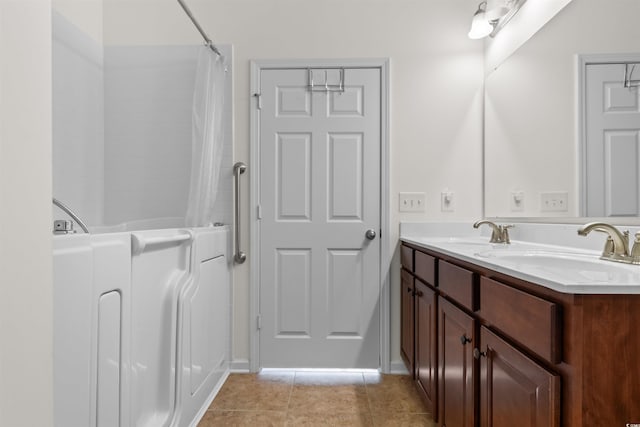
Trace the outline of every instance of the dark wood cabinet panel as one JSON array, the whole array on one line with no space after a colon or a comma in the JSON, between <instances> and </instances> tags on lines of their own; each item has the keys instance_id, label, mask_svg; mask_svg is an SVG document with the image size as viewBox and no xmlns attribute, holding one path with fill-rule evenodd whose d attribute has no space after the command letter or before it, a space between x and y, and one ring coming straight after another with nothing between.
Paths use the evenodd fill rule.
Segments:
<instances>
[{"instance_id":1,"label":"dark wood cabinet panel","mask_svg":"<svg viewBox=\"0 0 640 427\"><path fill-rule=\"evenodd\" d=\"M437 330L436 324L437 316L437 297L435 291L420 281L416 279L415 320L415 373L416 381L430 412L435 420L437 420Z\"/></svg>"},{"instance_id":2,"label":"dark wood cabinet panel","mask_svg":"<svg viewBox=\"0 0 640 427\"><path fill-rule=\"evenodd\" d=\"M583 339L586 344L582 382L583 388L586 392L584 396L584 407L590 409L583 414L582 425L640 425L640 295L602 295L597 298L582 297L583 320Z\"/></svg>"},{"instance_id":3,"label":"dark wood cabinet panel","mask_svg":"<svg viewBox=\"0 0 640 427\"><path fill-rule=\"evenodd\" d=\"M559 305L488 278L482 277L480 283L480 304L479 316L492 326L545 359L558 364L561 359L561 311Z\"/></svg>"},{"instance_id":4,"label":"dark wood cabinet panel","mask_svg":"<svg viewBox=\"0 0 640 427\"><path fill-rule=\"evenodd\" d=\"M560 427L560 377L544 369L519 351L484 327L481 327L480 340L481 352L476 353L480 360L480 426L485 427Z\"/></svg>"},{"instance_id":5,"label":"dark wood cabinet panel","mask_svg":"<svg viewBox=\"0 0 640 427\"><path fill-rule=\"evenodd\" d=\"M439 386L438 397L438 417L440 426L457 427L473 427L476 421L475 414L476 410L475 373L475 365L473 355L473 349L475 341L475 320L454 305L442 298L438 298L438 328L439 332L438 355Z\"/></svg>"},{"instance_id":6,"label":"dark wood cabinet panel","mask_svg":"<svg viewBox=\"0 0 640 427\"><path fill-rule=\"evenodd\" d=\"M436 286L436 259L431 256L419 251L416 251L414 257L414 267L415 275L426 283L432 286Z\"/></svg>"},{"instance_id":7,"label":"dark wood cabinet panel","mask_svg":"<svg viewBox=\"0 0 640 427\"><path fill-rule=\"evenodd\" d=\"M414 277L406 271L402 269L401 276L401 355L409 372L414 376L414 341L415 337L414 318L414 295L415 291L414 284Z\"/></svg>"},{"instance_id":8,"label":"dark wood cabinet panel","mask_svg":"<svg viewBox=\"0 0 640 427\"><path fill-rule=\"evenodd\" d=\"M405 245L401 245L400 255L401 259L401 265L407 270L413 272L414 268L414 249L411 248Z\"/></svg>"},{"instance_id":9,"label":"dark wood cabinet panel","mask_svg":"<svg viewBox=\"0 0 640 427\"><path fill-rule=\"evenodd\" d=\"M474 311L477 306L476 298L477 292L477 275L470 271L447 262L440 260L438 263L438 286L440 291L470 311Z\"/></svg>"}]
</instances>

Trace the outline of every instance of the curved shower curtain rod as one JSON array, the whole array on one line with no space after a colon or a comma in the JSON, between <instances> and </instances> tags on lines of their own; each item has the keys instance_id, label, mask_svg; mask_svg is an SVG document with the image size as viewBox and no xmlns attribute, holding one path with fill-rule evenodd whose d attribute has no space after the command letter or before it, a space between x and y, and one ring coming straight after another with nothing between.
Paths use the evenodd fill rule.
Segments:
<instances>
[{"instance_id":1,"label":"curved shower curtain rod","mask_svg":"<svg viewBox=\"0 0 640 427\"><path fill-rule=\"evenodd\" d=\"M183 0L177 0L198 31L204 39L206 45L216 54L221 57L223 56L216 46L213 43L206 33L200 25L193 15L191 11Z\"/></svg>"}]
</instances>

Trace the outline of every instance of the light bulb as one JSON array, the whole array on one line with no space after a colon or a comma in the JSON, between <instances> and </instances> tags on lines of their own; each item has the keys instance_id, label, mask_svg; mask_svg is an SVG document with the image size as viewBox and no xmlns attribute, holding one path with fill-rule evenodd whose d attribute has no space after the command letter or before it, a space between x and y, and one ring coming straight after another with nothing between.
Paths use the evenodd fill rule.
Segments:
<instances>
[{"instance_id":1,"label":"light bulb","mask_svg":"<svg viewBox=\"0 0 640 427\"><path fill-rule=\"evenodd\" d=\"M493 31L494 27L488 20L486 16L486 1L479 4L477 11L474 14L472 22L471 28L467 36L472 39L479 39L488 36Z\"/></svg>"}]
</instances>

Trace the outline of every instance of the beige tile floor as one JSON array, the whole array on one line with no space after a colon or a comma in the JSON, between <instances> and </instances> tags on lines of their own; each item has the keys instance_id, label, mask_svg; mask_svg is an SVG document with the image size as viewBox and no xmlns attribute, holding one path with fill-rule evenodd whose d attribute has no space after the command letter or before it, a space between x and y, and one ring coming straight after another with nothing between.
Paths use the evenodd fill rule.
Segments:
<instances>
[{"instance_id":1,"label":"beige tile floor","mask_svg":"<svg viewBox=\"0 0 640 427\"><path fill-rule=\"evenodd\" d=\"M265 371L258 374L231 374L197 427L228 426L406 426L421 426L434 427L435 425L419 397L410 378L404 375L385 375L372 372L358 373L328 373L312 371Z\"/></svg>"}]
</instances>

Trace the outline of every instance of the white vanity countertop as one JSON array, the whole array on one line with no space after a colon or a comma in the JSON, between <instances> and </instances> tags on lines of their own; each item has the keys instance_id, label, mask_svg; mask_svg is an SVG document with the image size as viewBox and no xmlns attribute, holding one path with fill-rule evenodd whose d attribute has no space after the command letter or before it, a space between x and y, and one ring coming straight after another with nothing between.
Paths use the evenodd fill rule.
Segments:
<instances>
[{"instance_id":1,"label":"white vanity countertop","mask_svg":"<svg viewBox=\"0 0 640 427\"><path fill-rule=\"evenodd\" d=\"M405 242L442 253L470 263L540 285L562 293L581 294L640 294L640 265L623 264L599 259L606 237L601 233L593 233L585 237L577 236L578 224L546 224L516 223L514 228L510 230L511 244L489 244L490 228L484 224L479 230L473 229L472 223L400 223L400 239ZM624 231L628 227L618 227Z\"/></svg>"}]
</instances>

